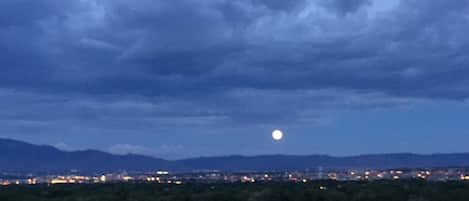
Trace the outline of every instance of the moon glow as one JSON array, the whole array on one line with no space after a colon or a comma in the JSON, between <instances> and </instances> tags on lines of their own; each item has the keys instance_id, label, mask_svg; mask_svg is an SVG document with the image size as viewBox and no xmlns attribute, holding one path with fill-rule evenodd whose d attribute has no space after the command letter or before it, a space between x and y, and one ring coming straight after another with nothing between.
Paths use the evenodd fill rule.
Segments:
<instances>
[{"instance_id":1,"label":"moon glow","mask_svg":"<svg viewBox=\"0 0 469 201\"><path fill-rule=\"evenodd\" d=\"M275 141L279 141L282 140L283 136L283 132L282 131L277 129L278 130L274 130L272 133L272 137Z\"/></svg>"}]
</instances>

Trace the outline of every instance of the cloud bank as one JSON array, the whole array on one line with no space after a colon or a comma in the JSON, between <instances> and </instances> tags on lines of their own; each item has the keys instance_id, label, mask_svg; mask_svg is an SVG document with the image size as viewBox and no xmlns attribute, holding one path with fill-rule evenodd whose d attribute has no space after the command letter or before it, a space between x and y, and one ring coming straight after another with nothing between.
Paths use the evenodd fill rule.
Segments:
<instances>
[{"instance_id":1,"label":"cloud bank","mask_svg":"<svg viewBox=\"0 0 469 201\"><path fill-rule=\"evenodd\" d=\"M274 125L280 121L294 124L315 123L326 109L361 109L407 105L424 100L466 100L469 95L469 59L466 53L468 49L469 2L464 0L446 1L401 0L390 6L378 0L293 0L289 1L271 0L182 0L178 1L148 0L135 1L123 0L93 0L71 1L49 0L2 0L0 4L0 110L0 119L3 131L19 133L39 132L78 132L74 128L78 123L82 125L80 132L90 132L110 130L135 130L147 132L156 126L160 128L206 126Z\"/></svg>"}]
</instances>

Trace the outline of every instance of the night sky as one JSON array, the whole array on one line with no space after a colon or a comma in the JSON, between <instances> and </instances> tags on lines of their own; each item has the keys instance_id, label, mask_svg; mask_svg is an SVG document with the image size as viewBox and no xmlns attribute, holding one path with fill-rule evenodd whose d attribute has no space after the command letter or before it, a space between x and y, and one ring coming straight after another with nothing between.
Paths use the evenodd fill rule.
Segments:
<instances>
[{"instance_id":1,"label":"night sky","mask_svg":"<svg viewBox=\"0 0 469 201\"><path fill-rule=\"evenodd\" d=\"M56 146L63 150L97 149L118 154L135 153L171 159L204 156L239 154L246 155L273 154L326 154L341 156L371 153L388 153L403 152L428 153L469 152L469 102L469 0L205 0L0 0L0 137ZM275 129L283 129L285 137L281 142L272 141L271 132Z\"/></svg>"}]
</instances>

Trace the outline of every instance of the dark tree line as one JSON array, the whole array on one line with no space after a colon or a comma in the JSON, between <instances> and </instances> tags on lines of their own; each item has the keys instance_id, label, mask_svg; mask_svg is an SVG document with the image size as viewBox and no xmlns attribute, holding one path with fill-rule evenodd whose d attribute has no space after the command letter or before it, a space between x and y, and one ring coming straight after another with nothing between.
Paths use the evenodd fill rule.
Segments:
<instances>
[{"instance_id":1,"label":"dark tree line","mask_svg":"<svg viewBox=\"0 0 469 201\"><path fill-rule=\"evenodd\" d=\"M134 184L79 185L28 186L18 186L0 187L0 201L6 201L469 201L469 183L459 182L434 182L412 181L388 181L366 182L347 182L319 181L301 184L290 183L218 184L194 184L178 185Z\"/></svg>"}]
</instances>

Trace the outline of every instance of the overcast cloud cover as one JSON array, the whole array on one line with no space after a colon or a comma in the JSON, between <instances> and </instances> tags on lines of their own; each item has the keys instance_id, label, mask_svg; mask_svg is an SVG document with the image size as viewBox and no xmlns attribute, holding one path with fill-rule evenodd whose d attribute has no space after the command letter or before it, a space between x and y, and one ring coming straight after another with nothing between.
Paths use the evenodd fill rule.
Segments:
<instances>
[{"instance_id":1,"label":"overcast cloud cover","mask_svg":"<svg viewBox=\"0 0 469 201\"><path fill-rule=\"evenodd\" d=\"M175 158L204 155L288 153L326 153L342 155L376 152L392 152L469 151L448 146L430 150L438 143L449 139L467 139L465 122L447 121L451 117L466 117L469 88L469 14L469 1L463 0L235 0L33 0L0 0L0 136L37 143L57 145L63 149L79 149L94 148L121 154L140 153L169 158ZM269 130L280 127L291 133L291 140L274 146L269 140ZM367 114L370 121L379 117L384 127L397 126L384 131L356 121ZM418 127L434 121L439 129L405 129L412 126ZM391 135L402 140L401 146L385 142ZM416 115L414 119L395 125L407 114ZM357 138L368 138L367 145L365 149ZM447 116L441 116L440 107L446 107ZM329 148L336 144L350 145L336 149ZM423 138L429 138L424 144L413 146ZM310 133L323 133L321 138Z\"/></svg>"}]
</instances>

